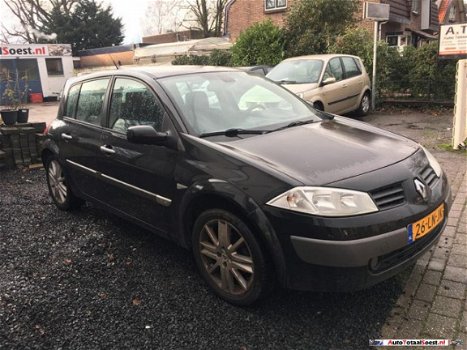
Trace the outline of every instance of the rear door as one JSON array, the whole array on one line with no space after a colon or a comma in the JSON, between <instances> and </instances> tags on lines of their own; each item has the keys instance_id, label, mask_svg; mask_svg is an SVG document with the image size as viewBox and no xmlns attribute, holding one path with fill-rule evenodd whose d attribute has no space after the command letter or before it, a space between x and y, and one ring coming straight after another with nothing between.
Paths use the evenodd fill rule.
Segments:
<instances>
[{"instance_id":1,"label":"rear door","mask_svg":"<svg viewBox=\"0 0 467 350\"><path fill-rule=\"evenodd\" d=\"M99 199L102 195L101 187L99 186L98 167L103 158L102 152L100 150L102 135L102 125L105 120L105 111L104 106L110 81L110 77L104 77L78 83L70 87L68 91L63 120L65 124L60 128L59 141L60 156L69 170L72 181L76 184L80 191L94 198Z\"/></svg>"},{"instance_id":2,"label":"rear door","mask_svg":"<svg viewBox=\"0 0 467 350\"><path fill-rule=\"evenodd\" d=\"M357 63L353 57L347 57L343 56L342 59L345 75L345 79L344 83L347 85L348 103L347 108L352 109L357 109L360 102L360 96L364 86L364 81L362 72L359 67Z\"/></svg>"},{"instance_id":3,"label":"rear door","mask_svg":"<svg viewBox=\"0 0 467 350\"><path fill-rule=\"evenodd\" d=\"M174 128L162 104L150 86L140 80L124 76L115 78L110 96L109 115L107 125L103 132L102 144L100 148L101 158L104 157L101 166L104 181L103 185L106 189L104 201L114 209L139 220L163 232L167 232L169 219L169 211L176 188L176 183L173 177L178 151L162 146L135 144L127 141L126 132L129 127L137 125L151 125L158 131L169 131L175 134Z\"/></svg>"}]
</instances>

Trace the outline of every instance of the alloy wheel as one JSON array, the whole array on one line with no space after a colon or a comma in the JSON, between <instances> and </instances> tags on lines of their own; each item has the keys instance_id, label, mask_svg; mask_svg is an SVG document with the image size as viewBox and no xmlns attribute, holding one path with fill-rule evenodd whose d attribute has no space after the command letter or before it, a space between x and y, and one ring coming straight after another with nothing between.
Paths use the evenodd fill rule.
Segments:
<instances>
[{"instance_id":1,"label":"alloy wheel","mask_svg":"<svg viewBox=\"0 0 467 350\"><path fill-rule=\"evenodd\" d=\"M232 295L243 295L249 291L253 283L255 275L255 268L251 251L244 237L239 230L226 220L216 219L207 222L202 229L199 240L199 249L202 263L210 279L221 289L225 292Z\"/></svg>"},{"instance_id":2,"label":"alloy wheel","mask_svg":"<svg viewBox=\"0 0 467 350\"><path fill-rule=\"evenodd\" d=\"M68 193L63 170L61 166L58 161L54 159L49 163L47 175L48 175L49 183L51 194L57 203L64 204L67 199L67 193Z\"/></svg>"},{"instance_id":3,"label":"alloy wheel","mask_svg":"<svg viewBox=\"0 0 467 350\"><path fill-rule=\"evenodd\" d=\"M362 99L361 104L361 109L364 114L368 113L368 112L370 108L370 98L368 94L365 94Z\"/></svg>"}]
</instances>

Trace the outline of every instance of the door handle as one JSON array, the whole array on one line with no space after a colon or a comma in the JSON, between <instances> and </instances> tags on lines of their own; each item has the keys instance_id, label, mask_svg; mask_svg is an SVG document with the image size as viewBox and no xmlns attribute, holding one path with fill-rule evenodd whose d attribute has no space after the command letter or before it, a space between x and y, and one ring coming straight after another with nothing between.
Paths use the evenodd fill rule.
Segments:
<instances>
[{"instance_id":1,"label":"door handle","mask_svg":"<svg viewBox=\"0 0 467 350\"><path fill-rule=\"evenodd\" d=\"M61 138L65 140L72 140L73 138L72 136L66 133L61 133Z\"/></svg>"},{"instance_id":2,"label":"door handle","mask_svg":"<svg viewBox=\"0 0 467 350\"><path fill-rule=\"evenodd\" d=\"M342 85L344 88L348 86L347 84L344 84Z\"/></svg>"},{"instance_id":3,"label":"door handle","mask_svg":"<svg viewBox=\"0 0 467 350\"><path fill-rule=\"evenodd\" d=\"M101 153L102 152L106 154L112 155L116 153L115 150L113 150L111 146L106 145L100 146Z\"/></svg>"}]
</instances>

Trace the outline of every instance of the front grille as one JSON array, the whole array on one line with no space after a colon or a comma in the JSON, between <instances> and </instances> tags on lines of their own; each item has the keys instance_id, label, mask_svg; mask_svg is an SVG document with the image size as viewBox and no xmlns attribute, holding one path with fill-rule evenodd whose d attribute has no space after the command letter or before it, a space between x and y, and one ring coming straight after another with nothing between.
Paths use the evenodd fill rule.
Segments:
<instances>
[{"instance_id":1,"label":"front grille","mask_svg":"<svg viewBox=\"0 0 467 350\"><path fill-rule=\"evenodd\" d=\"M438 235L443 226L443 223L439 223L437 228L424 237L420 239L415 241L415 242L397 250L384 255L378 257L378 261L375 268L369 267L371 272L376 273L380 273L409 259L418 252L422 250L426 247L433 242L433 241Z\"/></svg>"},{"instance_id":2,"label":"front grille","mask_svg":"<svg viewBox=\"0 0 467 350\"><path fill-rule=\"evenodd\" d=\"M428 165L421 171L420 175L423 181L430 187L433 185L437 178L437 176L433 169L432 169L430 165Z\"/></svg>"},{"instance_id":3,"label":"front grille","mask_svg":"<svg viewBox=\"0 0 467 350\"><path fill-rule=\"evenodd\" d=\"M400 183L398 184L394 184L388 187L385 187L371 192L371 196L379 209L382 210L388 209L405 203L405 198L404 191Z\"/></svg>"}]
</instances>

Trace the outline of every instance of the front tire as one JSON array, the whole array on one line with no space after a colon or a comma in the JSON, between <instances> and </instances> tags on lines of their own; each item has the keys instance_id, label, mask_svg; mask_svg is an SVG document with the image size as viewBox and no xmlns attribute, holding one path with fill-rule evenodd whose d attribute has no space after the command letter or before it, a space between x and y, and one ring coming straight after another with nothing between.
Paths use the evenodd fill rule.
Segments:
<instances>
[{"instance_id":1,"label":"front tire","mask_svg":"<svg viewBox=\"0 0 467 350\"><path fill-rule=\"evenodd\" d=\"M193 253L198 268L203 278L217 295L230 303L237 305L250 305L264 295L272 284L271 267L257 240L248 225L238 217L227 211L219 209L212 209L204 212L198 217L194 225L192 239Z\"/></svg>"},{"instance_id":2,"label":"front tire","mask_svg":"<svg viewBox=\"0 0 467 350\"><path fill-rule=\"evenodd\" d=\"M46 162L46 176L49 193L56 206L61 210L67 211L78 208L82 205L83 201L74 195L69 185L69 182L65 171L58 160L56 156L50 156Z\"/></svg>"}]
</instances>

